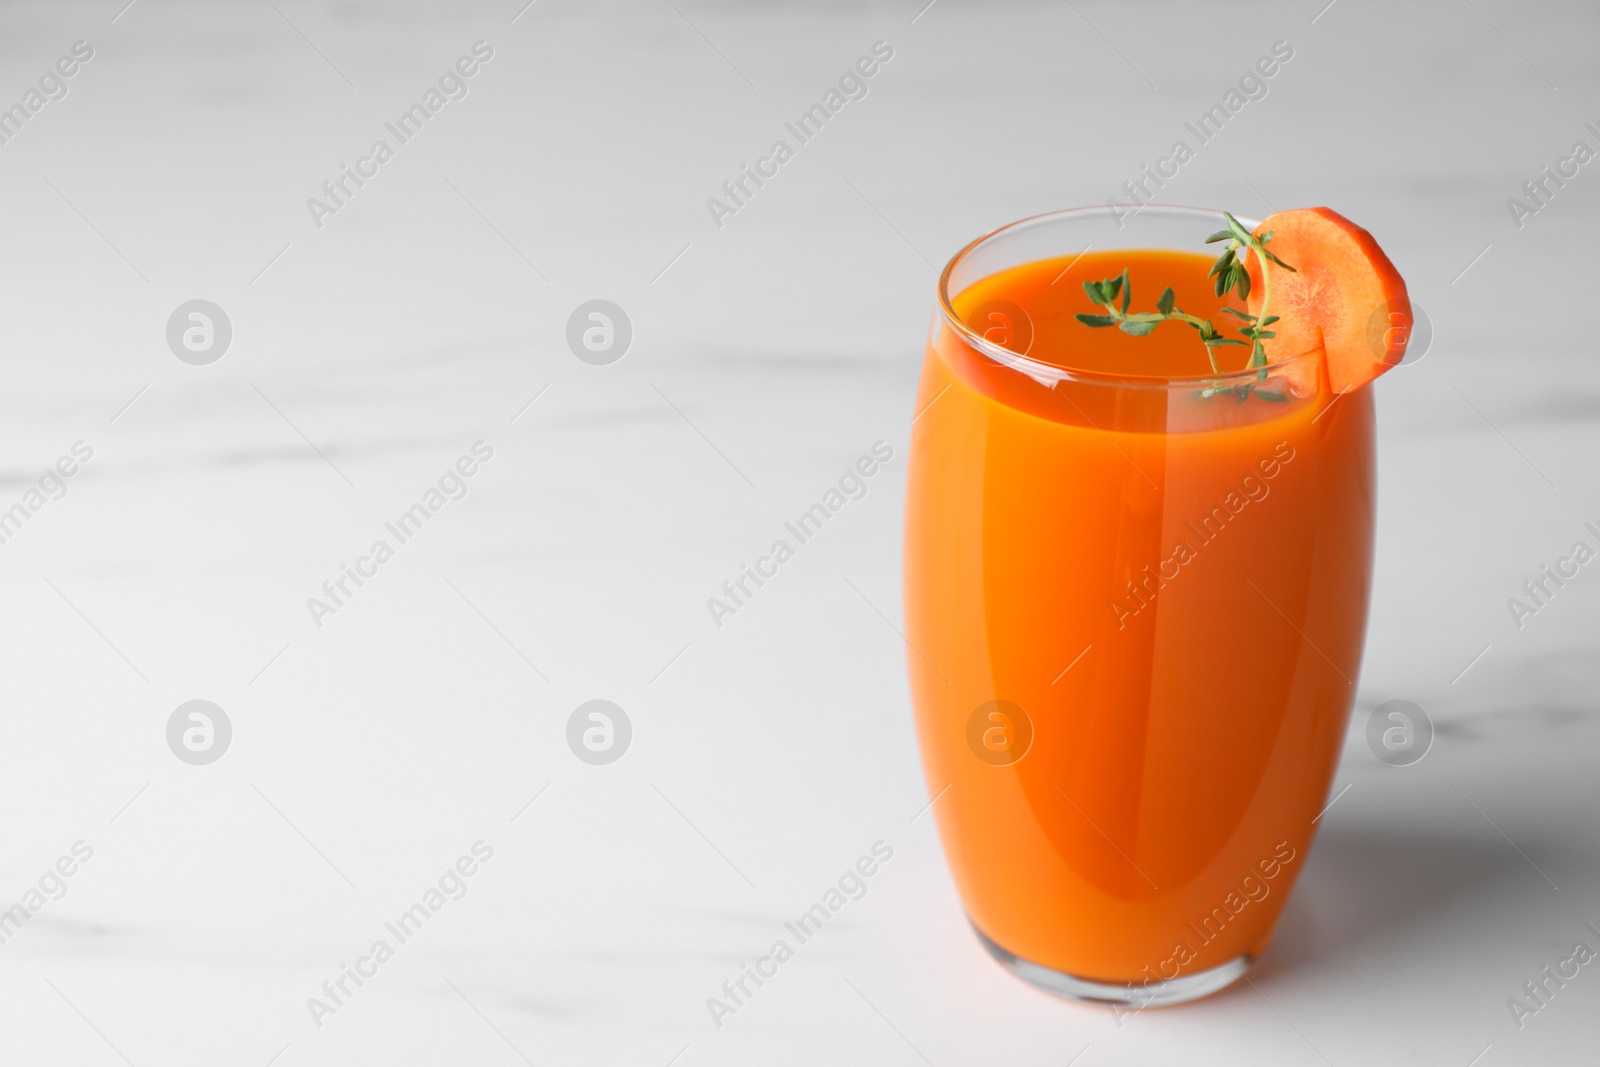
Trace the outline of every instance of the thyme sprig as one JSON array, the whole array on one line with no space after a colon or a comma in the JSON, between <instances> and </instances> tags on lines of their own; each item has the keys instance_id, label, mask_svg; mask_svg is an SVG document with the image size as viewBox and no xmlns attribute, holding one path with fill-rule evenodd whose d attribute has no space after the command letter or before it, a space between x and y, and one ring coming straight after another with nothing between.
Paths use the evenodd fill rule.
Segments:
<instances>
[{"instance_id":1,"label":"thyme sprig","mask_svg":"<svg viewBox=\"0 0 1600 1067\"><path fill-rule=\"evenodd\" d=\"M1208 245L1224 240L1227 244L1209 272L1218 298L1236 291L1241 301L1247 300L1251 290L1251 279L1245 264L1251 253L1259 258L1262 298L1259 314L1252 315L1230 308L1221 309L1244 322L1237 330L1247 341L1224 337L1211 320L1188 314L1175 306L1174 289L1167 287L1158 299L1156 312L1129 312L1132 285L1126 269L1120 276L1082 283L1091 302L1105 310L1101 314L1077 313L1077 320L1095 329L1113 326L1132 336L1146 336L1164 322L1181 322L1197 330L1214 373L1221 374L1215 350L1225 345L1251 348L1246 368L1258 368L1257 381L1266 381L1267 354L1263 343L1276 335L1269 327L1281 317L1268 314L1271 297L1271 273L1268 263L1295 273L1295 268L1279 259L1268 247L1274 233L1253 234L1228 212L1223 213L1229 227L1205 238ZM1220 386L1203 390L1202 396L1233 391ZM1247 385L1240 390L1240 398L1247 396L1251 388ZM1263 392L1262 397L1279 399L1283 397Z\"/></svg>"}]
</instances>

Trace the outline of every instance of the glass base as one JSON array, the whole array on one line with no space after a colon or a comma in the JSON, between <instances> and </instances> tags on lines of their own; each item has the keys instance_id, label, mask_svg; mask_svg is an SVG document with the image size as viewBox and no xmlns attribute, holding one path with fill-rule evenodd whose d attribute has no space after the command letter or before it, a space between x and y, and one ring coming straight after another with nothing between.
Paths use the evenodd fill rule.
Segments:
<instances>
[{"instance_id":1,"label":"glass base","mask_svg":"<svg viewBox=\"0 0 1600 1067\"><path fill-rule=\"evenodd\" d=\"M1245 975L1255 961L1254 955L1246 954L1202 972L1149 983L1110 983L1081 978L1023 959L996 943L974 924L973 929L980 941L994 959L1014 975L1042 990L1076 1002L1136 1010L1143 1007L1175 1005L1195 1000L1220 991Z\"/></svg>"}]
</instances>

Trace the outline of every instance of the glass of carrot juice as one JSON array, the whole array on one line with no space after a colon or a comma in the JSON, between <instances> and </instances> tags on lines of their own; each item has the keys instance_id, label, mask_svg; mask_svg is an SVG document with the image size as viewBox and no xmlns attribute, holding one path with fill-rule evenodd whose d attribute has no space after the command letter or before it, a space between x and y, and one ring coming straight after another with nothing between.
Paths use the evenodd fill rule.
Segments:
<instances>
[{"instance_id":1,"label":"glass of carrot juice","mask_svg":"<svg viewBox=\"0 0 1600 1067\"><path fill-rule=\"evenodd\" d=\"M1223 323L1240 301L1215 295L1199 241L1225 225L1222 212L1148 205L1132 218L1099 207L1064 211L1015 222L968 245L945 267L916 399L906 505L904 585L910 683L925 774L948 862L969 919L987 950L1021 978L1070 999L1142 1007L1203 997L1240 978L1265 948L1301 869L1330 786L1354 694L1367 618L1374 519L1374 408L1370 388L1333 394L1316 352L1255 370L1214 370L1194 333L1175 325L1142 337L1085 327L1074 314L1096 311L1081 283L1126 272L1137 301L1149 304L1169 285L1182 308ZM1238 368L1246 349L1227 348Z\"/></svg>"}]
</instances>

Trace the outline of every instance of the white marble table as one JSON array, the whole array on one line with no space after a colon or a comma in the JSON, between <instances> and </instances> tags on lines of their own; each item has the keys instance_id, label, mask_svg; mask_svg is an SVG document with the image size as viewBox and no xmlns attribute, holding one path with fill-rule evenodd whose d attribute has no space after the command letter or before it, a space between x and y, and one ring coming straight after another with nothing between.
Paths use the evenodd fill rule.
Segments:
<instances>
[{"instance_id":1,"label":"white marble table","mask_svg":"<svg viewBox=\"0 0 1600 1067\"><path fill-rule=\"evenodd\" d=\"M723 1L263 4L10 4L0 16L0 105L24 96L80 39L94 50L1 148L0 511L20 501L79 440L94 454L0 546L0 661L5 673L0 899L41 905L0 947L0 1061L9 1064L1049 1064L1547 1064L1591 1061L1600 979L1587 966L1519 1029L1505 1002L1600 924L1598 573L1586 569L1519 630L1505 602L1600 520L1600 382L1588 319L1600 180L1585 166L1519 227L1505 203L1600 120L1593 8L1567 4L1106 4L741 4ZM926 814L898 634L900 511L911 397L938 264L973 235L1022 215L1114 196L1281 39L1295 55L1172 180L1162 199L1252 212L1328 202L1382 238L1437 328L1432 351L1382 382L1379 559L1370 645L1335 802L1274 945L1246 984L1202 1003L1124 1018L1050 999L1000 972L968 932ZM896 456L838 519L719 630L704 601L878 439ZM877 840L894 851L855 900L719 1028L705 1005ZM706 205L880 39L894 50L855 99L717 227ZM480 440L494 451L451 501L317 621L306 607ZM1365 746L1366 714L1394 697L1424 706L1439 734L1422 763L1387 768ZM588 366L567 350L568 314L597 297L624 307L635 335L620 363ZM590 767L567 749L567 716L599 697L626 709L634 738L621 762ZM220 361L190 366L168 350L167 317L193 298L224 308L234 336ZM194 698L223 707L234 734L222 760L192 767L168 750L167 719ZM479 40L492 53L406 142L385 131ZM401 943L392 924L482 841L436 913ZM305 202L347 165L370 174L318 228ZM358 963L370 975L315 1020L306 1001ZM385 137L394 158L361 163ZM360 964L383 938L394 957Z\"/></svg>"}]
</instances>

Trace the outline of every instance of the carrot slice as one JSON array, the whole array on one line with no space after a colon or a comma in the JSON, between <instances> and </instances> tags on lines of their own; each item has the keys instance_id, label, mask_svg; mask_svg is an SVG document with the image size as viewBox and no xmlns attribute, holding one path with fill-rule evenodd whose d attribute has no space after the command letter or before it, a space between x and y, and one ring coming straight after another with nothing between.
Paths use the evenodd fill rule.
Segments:
<instances>
[{"instance_id":1,"label":"carrot slice","mask_svg":"<svg viewBox=\"0 0 1600 1067\"><path fill-rule=\"evenodd\" d=\"M1271 291L1268 313L1281 319L1269 327L1277 336L1264 342L1269 360L1274 363L1321 349L1324 354L1330 388L1337 393L1359 388L1402 360L1413 315L1405 283L1370 233L1325 206L1280 212L1267 217L1255 233L1273 233L1268 249L1295 269L1294 273L1269 264ZM1257 315L1267 291L1262 284L1260 259L1252 254L1247 265L1251 277L1248 310Z\"/></svg>"}]
</instances>

